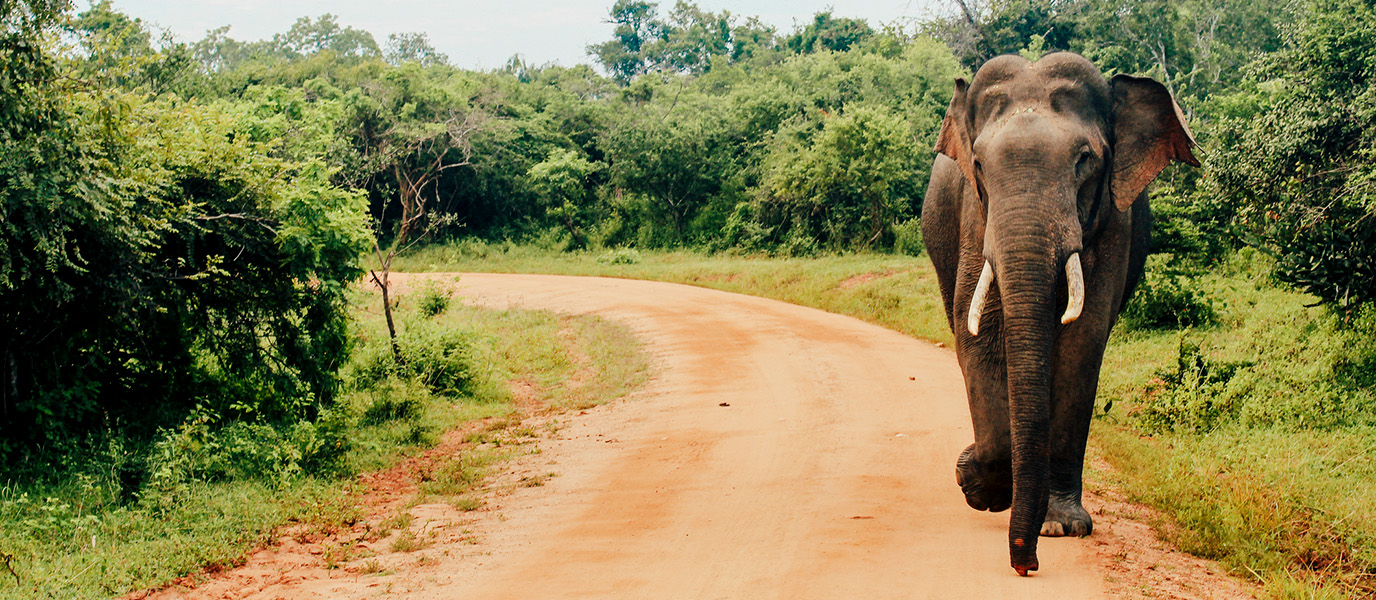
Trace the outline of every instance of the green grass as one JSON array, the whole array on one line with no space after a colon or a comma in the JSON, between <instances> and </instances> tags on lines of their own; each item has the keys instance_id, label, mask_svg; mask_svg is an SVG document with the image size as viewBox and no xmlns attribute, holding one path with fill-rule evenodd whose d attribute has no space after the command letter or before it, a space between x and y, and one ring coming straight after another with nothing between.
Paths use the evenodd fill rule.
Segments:
<instances>
[{"instance_id":1,"label":"green grass","mask_svg":"<svg viewBox=\"0 0 1376 600\"><path fill-rule=\"evenodd\" d=\"M1345 324L1322 308L1307 307L1315 299L1272 283L1267 259L1245 251L1181 285L1195 286L1216 311L1215 323L1201 329L1114 331L1101 376L1100 404L1090 448L1115 468L1105 477L1135 500L1159 509L1167 519L1158 526L1166 538L1188 551L1220 561L1237 575L1260 581L1271 598L1359 598L1376 594L1376 315ZM712 255L691 252L595 251L561 254L514 245L467 242L424 249L399 261L401 270L553 273L654 279L751 294L854 316L922 339L949 344L950 338L929 260L895 255L845 255L803 259Z\"/></svg>"},{"instance_id":2,"label":"green grass","mask_svg":"<svg viewBox=\"0 0 1376 600\"><path fill-rule=\"evenodd\" d=\"M690 252L636 252L634 262L618 261L618 250L558 253L510 244L487 244L468 242L450 246L431 246L396 260L398 270L409 272L447 272L458 271L587 275L668 281L766 297L857 317L928 341L950 343L951 335L941 309L941 301L934 272L928 259L899 255L853 254L813 258L748 257Z\"/></svg>"},{"instance_id":3,"label":"green grass","mask_svg":"<svg viewBox=\"0 0 1376 600\"><path fill-rule=\"evenodd\" d=\"M352 475L379 469L433 446L445 430L485 418L488 439L438 465L430 481L421 482L422 494L471 510L481 504L475 492L494 465L515 452L534 433L519 426L517 399L507 390L507 381L529 381L536 396L528 400L557 409L602 403L636 389L647 377L648 362L627 328L593 317L518 310L492 311L439 301L433 290L421 290L419 302L400 300L399 329L426 348L415 348L410 372L390 368L390 350L376 297L361 291L355 299L359 350L346 371L347 388L336 405L317 421L280 436L254 437L273 429L217 429L197 420L168 435L160 450L147 457L153 475L134 498L121 498L112 460L96 457L75 476L54 484L12 483L0 486L0 600L107 598L162 584L179 576L240 565L247 550L269 541L280 526L291 524L294 535L317 539L353 525L362 515ZM300 448L322 444L343 448L328 464L314 465L300 459ZM128 462L132 453L112 443L109 454ZM409 522L380 523L381 531L408 530ZM415 550L429 542L413 537L396 543ZM350 558L346 548L326 558L336 564Z\"/></svg>"}]
</instances>

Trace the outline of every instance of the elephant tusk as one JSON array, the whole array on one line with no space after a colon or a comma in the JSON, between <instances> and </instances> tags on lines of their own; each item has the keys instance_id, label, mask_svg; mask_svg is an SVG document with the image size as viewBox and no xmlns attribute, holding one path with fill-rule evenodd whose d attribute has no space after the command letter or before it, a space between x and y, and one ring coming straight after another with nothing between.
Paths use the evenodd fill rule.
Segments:
<instances>
[{"instance_id":1,"label":"elephant tusk","mask_svg":"<svg viewBox=\"0 0 1376 600\"><path fill-rule=\"evenodd\" d=\"M977 336L986 297L994 278L994 274L990 263L986 260L983 267L977 286L971 298L968 319L968 329L972 336Z\"/></svg>"},{"instance_id":2,"label":"elephant tusk","mask_svg":"<svg viewBox=\"0 0 1376 600\"><path fill-rule=\"evenodd\" d=\"M1079 318L1083 309L1085 292L1082 268L1079 253L1071 254L1065 266L1068 289L1068 302L1065 312L1061 318L1061 324L1068 324Z\"/></svg>"}]
</instances>

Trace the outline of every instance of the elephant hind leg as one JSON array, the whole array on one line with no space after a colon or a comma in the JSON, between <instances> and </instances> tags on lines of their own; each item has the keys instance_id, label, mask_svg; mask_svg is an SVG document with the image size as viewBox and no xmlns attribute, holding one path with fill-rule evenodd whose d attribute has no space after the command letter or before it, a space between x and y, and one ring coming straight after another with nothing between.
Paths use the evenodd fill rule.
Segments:
<instances>
[{"instance_id":1,"label":"elephant hind leg","mask_svg":"<svg viewBox=\"0 0 1376 600\"><path fill-rule=\"evenodd\" d=\"M975 459L975 445L972 444L963 451L957 461L956 470L957 482L965 496L968 505L977 510L995 512L1007 510L1012 505L1012 492L1011 463L1003 465L1002 469L994 468Z\"/></svg>"}]
</instances>

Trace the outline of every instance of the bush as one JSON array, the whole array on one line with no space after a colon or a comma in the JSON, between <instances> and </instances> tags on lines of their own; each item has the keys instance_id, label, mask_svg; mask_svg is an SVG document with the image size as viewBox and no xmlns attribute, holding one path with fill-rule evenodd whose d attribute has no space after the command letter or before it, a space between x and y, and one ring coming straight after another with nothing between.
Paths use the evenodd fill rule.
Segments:
<instances>
[{"instance_id":1,"label":"bush","mask_svg":"<svg viewBox=\"0 0 1376 600\"><path fill-rule=\"evenodd\" d=\"M199 407L216 419L287 424L312 417L331 404L338 385L336 370L349 354L344 289L359 275L358 260L367 239L365 197L331 184L332 171L318 162L286 162L242 132L238 114L196 102L92 90L60 94L46 102L50 117L40 131L0 131L0 213L0 307L10 316L0 333L6 351L3 387L11 392L0 400L0 459L42 471L64 460L50 451L101 432L144 447Z\"/></svg>"},{"instance_id":2,"label":"bush","mask_svg":"<svg viewBox=\"0 0 1376 600\"><path fill-rule=\"evenodd\" d=\"M1156 373L1160 384L1148 388L1149 398L1135 415L1140 428L1152 433L1171 432L1207 432L1236 415L1240 405L1239 395L1229 393L1229 385L1240 370L1250 367L1250 363L1217 361L1205 355L1200 345L1181 338L1174 368Z\"/></svg>"},{"instance_id":3,"label":"bush","mask_svg":"<svg viewBox=\"0 0 1376 600\"><path fill-rule=\"evenodd\" d=\"M489 382L478 355L476 335L472 332L422 319L406 321L400 329L397 340L401 356L400 365L394 357L385 337L364 345L351 366L355 385L362 389L370 389L394 377L417 380L435 393L453 398L476 398Z\"/></svg>"},{"instance_id":4,"label":"bush","mask_svg":"<svg viewBox=\"0 0 1376 600\"><path fill-rule=\"evenodd\" d=\"M910 256L920 256L925 250L922 235L920 217L915 217L897 224L892 227L894 238L894 252Z\"/></svg>"},{"instance_id":5,"label":"bush","mask_svg":"<svg viewBox=\"0 0 1376 600\"><path fill-rule=\"evenodd\" d=\"M1376 138L1369 133L1376 128L1376 106L1371 102L1376 86L1371 64L1376 63L1376 7L1366 0L1302 2L1301 19L1286 30L1287 48L1276 55L1259 59L1238 91L1216 101L1233 109L1218 122L1211 151L1207 154L1210 190L1222 202L1238 206L1237 224L1246 233L1248 243L1276 257L1276 278L1317 297L1351 317L1364 305L1376 303L1376 166Z\"/></svg>"},{"instance_id":6,"label":"bush","mask_svg":"<svg viewBox=\"0 0 1376 600\"><path fill-rule=\"evenodd\" d=\"M196 481L260 481L276 485L284 485L305 473L323 473L333 468L349 448L348 430L357 423L355 419L330 414L316 423L303 421L287 424L236 422L217 428L209 416L200 414L189 419L177 428L166 431L154 445L148 459L148 484L141 490L145 498L154 501L170 501L189 483Z\"/></svg>"},{"instance_id":7,"label":"bush","mask_svg":"<svg viewBox=\"0 0 1376 600\"><path fill-rule=\"evenodd\" d=\"M1121 325L1127 330L1171 329L1212 325L1218 321L1218 312L1212 299L1208 298L1196 279L1184 274L1162 269L1171 259L1170 255L1156 255L1149 258L1148 266L1132 297L1120 315Z\"/></svg>"},{"instance_id":8,"label":"bush","mask_svg":"<svg viewBox=\"0 0 1376 600\"><path fill-rule=\"evenodd\" d=\"M427 281L419 292L419 296L417 300L417 311L424 317L433 317L444 313L448 308L452 299L453 293L452 289L432 281Z\"/></svg>"},{"instance_id":9,"label":"bush","mask_svg":"<svg viewBox=\"0 0 1376 600\"><path fill-rule=\"evenodd\" d=\"M419 417L425 409L426 394L416 393L416 388L394 378L389 378L373 386L362 415L361 425L378 425L392 421ZM428 392L428 388L420 388Z\"/></svg>"}]
</instances>

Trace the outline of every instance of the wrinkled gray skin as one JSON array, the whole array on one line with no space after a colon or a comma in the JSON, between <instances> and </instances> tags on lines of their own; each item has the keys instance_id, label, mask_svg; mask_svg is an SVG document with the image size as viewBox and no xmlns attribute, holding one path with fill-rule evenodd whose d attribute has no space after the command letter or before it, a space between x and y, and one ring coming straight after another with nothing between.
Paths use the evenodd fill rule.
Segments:
<instances>
[{"instance_id":1,"label":"wrinkled gray skin","mask_svg":"<svg viewBox=\"0 0 1376 600\"><path fill-rule=\"evenodd\" d=\"M1019 56L1002 56L985 63L970 84L960 79L943 124L922 217L924 239L935 267L967 389L976 441L957 460L957 479L970 507L997 512L1012 507L1009 535L1011 564L1021 576L1037 569L1037 536L1089 535L1093 522L1081 504L1083 459L1105 343L1118 314L1139 279L1145 261L1150 221L1145 186L1173 159L1197 166L1190 131L1169 92L1154 80L1120 75L1107 82L1090 62L1072 53L1055 53L1033 63ZM1077 252L1083 266L1084 306L1079 318L1062 325L1068 294L1066 263ZM974 336L967 325L972 295L986 260L995 274Z\"/></svg>"}]
</instances>

